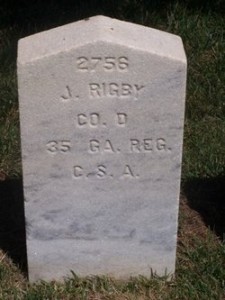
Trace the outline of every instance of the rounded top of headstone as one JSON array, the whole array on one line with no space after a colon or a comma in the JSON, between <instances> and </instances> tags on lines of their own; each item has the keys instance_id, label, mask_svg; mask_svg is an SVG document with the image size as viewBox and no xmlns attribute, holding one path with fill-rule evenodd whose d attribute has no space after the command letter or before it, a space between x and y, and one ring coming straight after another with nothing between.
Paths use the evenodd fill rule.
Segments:
<instances>
[{"instance_id":1,"label":"rounded top of headstone","mask_svg":"<svg viewBox=\"0 0 225 300\"><path fill-rule=\"evenodd\" d=\"M34 61L57 54L74 50L85 45L91 45L99 42L103 42L109 44L120 45L137 50L142 51L180 61L186 64L186 58L182 42L180 37L169 33L143 26L103 16L96 16L89 18L42 32L35 34L19 40L18 51L18 63L22 64L31 63Z\"/></svg>"}]
</instances>

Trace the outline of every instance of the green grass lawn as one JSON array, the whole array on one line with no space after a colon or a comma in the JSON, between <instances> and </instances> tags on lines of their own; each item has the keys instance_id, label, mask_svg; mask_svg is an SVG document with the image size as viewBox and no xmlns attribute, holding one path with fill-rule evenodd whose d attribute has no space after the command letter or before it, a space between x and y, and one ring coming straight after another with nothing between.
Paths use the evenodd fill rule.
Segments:
<instances>
[{"instance_id":1,"label":"green grass lawn","mask_svg":"<svg viewBox=\"0 0 225 300\"><path fill-rule=\"evenodd\" d=\"M94 0L90 1L36 1L31 5L30 1L8 1L0 2L0 225L4 219L1 201L6 200L2 193L7 181L21 179L21 167L19 121L16 69L17 40L27 35L93 15L102 14L137 23L180 35L183 40L188 62L188 71L182 181L183 193L180 210L176 278L170 282L155 276L151 278L133 278L124 282L102 277L79 278L74 274L63 283L47 283L29 284L21 271L20 261L14 259L7 247L1 247L9 241L4 241L12 232L4 233L4 226L0 228L0 295L0 299L189 299L225 299L225 245L222 240L225 232L225 17L225 5L222 0L208 1L162 1L133 0L113 1Z\"/></svg>"}]
</instances>

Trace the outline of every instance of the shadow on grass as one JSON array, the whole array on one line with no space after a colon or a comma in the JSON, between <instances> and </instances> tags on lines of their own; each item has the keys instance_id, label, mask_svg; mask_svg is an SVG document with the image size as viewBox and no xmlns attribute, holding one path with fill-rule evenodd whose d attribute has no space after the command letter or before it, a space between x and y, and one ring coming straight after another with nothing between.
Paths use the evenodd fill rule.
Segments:
<instances>
[{"instance_id":1,"label":"shadow on grass","mask_svg":"<svg viewBox=\"0 0 225 300\"><path fill-rule=\"evenodd\" d=\"M212 230L224 241L225 235L225 176L220 177L204 179L193 179L188 181L184 184L183 189L184 193L187 198L189 206L193 209L197 211L201 216L206 225Z\"/></svg>"},{"instance_id":2,"label":"shadow on grass","mask_svg":"<svg viewBox=\"0 0 225 300\"><path fill-rule=\"evenodd\" d=\"M0 181L0 249L7 253L12 260L21 270L27 277L27 266L26 243L25 227L24 206L24 202L22 184L22 180L12 180Z\"/></svg>"}]
</instances>

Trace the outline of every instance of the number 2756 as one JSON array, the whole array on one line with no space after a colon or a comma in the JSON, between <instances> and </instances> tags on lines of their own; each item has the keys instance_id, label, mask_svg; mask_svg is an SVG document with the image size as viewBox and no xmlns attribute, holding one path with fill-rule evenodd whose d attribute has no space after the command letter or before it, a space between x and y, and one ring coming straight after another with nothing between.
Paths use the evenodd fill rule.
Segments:
<instances>
[{"instance_id":1,"label":"number 2756","mask_svg":"<svg viewBox=\"0 0 225 300\"><path fill-rule=\"evenodd\" d=\"M129 65L128 60L128 58L124 56L118 57L113 57L109 56L105 57L89 57L81 56L83 57L78 57L76 62L77 66L77 70L85 72L89 71L94 72L99 70L99 71L103 70L108 71L125 71L127 70Z\"/></svg>"}]
</instances>

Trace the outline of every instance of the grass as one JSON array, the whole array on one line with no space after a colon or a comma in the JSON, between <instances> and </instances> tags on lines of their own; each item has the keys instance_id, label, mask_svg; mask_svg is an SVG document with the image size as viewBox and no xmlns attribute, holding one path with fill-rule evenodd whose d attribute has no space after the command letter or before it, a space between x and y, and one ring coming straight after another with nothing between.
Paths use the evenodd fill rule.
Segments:
<instances>
[{"instance_id":1,"label":"grass","mask_svg":"<svg viewBox=\"0 0 225 300\"><path fill-rule=\"evenodd\" d=\"M63 283L52 282L48 283L29 284L20 269L18 262L10 252L6 254L8 248L4 246L0 254L0 299L190 299L225 299L225 245L221 239L225 230L225 207L224 203L225 193L224 183L225 175L225 57L225 4L221 0L209 1L149 1L145 0L103 1L98 0L86 1L35 1L34 5L22 0L16 1L1 1L0 8L0 145L0 202L7 199L2 195L6 180L21 178L20 140L16 74L16 54L17 40L21 37L96 14L103 14L152 27L180 35L183 40L188 60L188 74L182 179L183 195L180 212L176 278L169 282L162 278L153 277L149 278L137 277L123 282L106 277L97 277L79 278L74 273ZM7 243L7 236L3 232L5 227L0 227L0 246ZM2 209L0 209L0 221L4 218ZM9 201L6 209L10 209Z\"/></svg>"}]
</instances>

